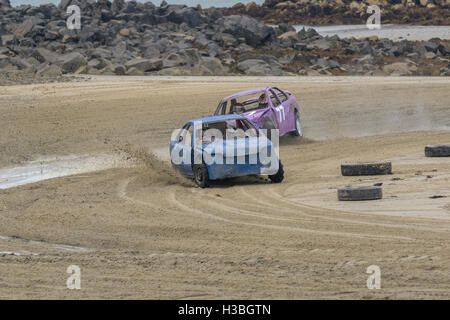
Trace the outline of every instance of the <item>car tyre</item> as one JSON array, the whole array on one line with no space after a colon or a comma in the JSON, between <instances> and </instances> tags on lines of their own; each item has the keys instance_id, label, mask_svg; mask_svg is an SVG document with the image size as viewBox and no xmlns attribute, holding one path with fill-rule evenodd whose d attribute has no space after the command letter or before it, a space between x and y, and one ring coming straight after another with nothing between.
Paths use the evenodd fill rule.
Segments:
<instances>
[{"instance_id":1,"label":"car tyre","mask_svg":"<svg viewBox=\"0 0 450 320\"><path fill-rule=\"evenodd\" d=\"M356 186L354 187L348 186L346 187L338 188L338 201L358 201L377 200L382 199L383 195L381 186Z\"/></svg>"},{"instance_id":2,"label":"car tyre","mask_svg":"<svg viewBox=\"0 0 450 320\"><path fill-rule=\"evenodd\" d=\"M341 172L343 176L359 176L382 175L387 175L392 174L392 165L390 161L381 161L377 162L368 162L346 163L341 165Z\"/></svg>"},{"instance_id":3,"label":"car tyre","mask_svg":"<svg viewBox=\"0 0 450 320\"><path fill-rule=\"evenodd\" d=\"M200 164L202 165L195 165L193 166L194 180L197 185L201 188L205 188L209 186L209 177L207 168L205 164Z\"/></svg>"},{"instance_id":4,"label":"car tyre","mask_svg":"<svg viewBox=\"0 0 450 320\"><path fill-rule=\"evenodd\" d=\"M269 179L274 183L281 183L283 181L284 177L284 169L282 164L280 160L279 163L279 168L277 173L273 175L269 175Z\"/></svg>"},{"instance_id":5,"label":"car tyre","mask_svg":"<svg viewBox=\"0 0 450 320\"><path fill-rule=\"evenodd\" d=\"M425 148L425 156L428 157L450 157L450 144L437 144L435 145L427 145Z\"/></svg>"},{"instance_id":6,"label":"car tyre","mask_svg":"<svg viewBox=\"0 0 450 320\"><path fill-rule=\"evenodd\" d=\"M301 137L303 136L301 124L300 119L299 113L296 109L295 114L295 130L290 133L294 136L298 136Z\"/></svg>"}]
</instances>

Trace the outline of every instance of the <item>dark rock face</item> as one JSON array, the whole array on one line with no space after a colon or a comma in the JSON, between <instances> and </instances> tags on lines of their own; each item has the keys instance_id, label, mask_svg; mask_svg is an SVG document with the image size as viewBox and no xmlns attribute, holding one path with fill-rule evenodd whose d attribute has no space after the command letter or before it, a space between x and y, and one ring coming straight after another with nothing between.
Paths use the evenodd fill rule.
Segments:
<instances>
[{"instance_id":1,"label":"dark rock face","mask_svg":"<svg viewBox=\"0 0 450 320\"><path fill-rule=\"evenodd\" d=\"M185 23L189 26L192 27L196 27L204 23L204 18L196 11L192 8L182 7L184 8L179 8L175 7L174 9L170 11L167 16L167 20L178 24Z\"/></svg>"},{"instance_id":2,"label":"dark rock face","mask_svg":"<svg viewBox=\"0 0 450 320\"><path fill-rule=\"evenodd\" d=\"M73 52L62 56L58 59L57 64L60 66L64 73L72 73L76 71L81 67L85 66L87 62L86 58L81 54L77 52Z\"/></svg>"},{"instance_id":3,"label":"dark rock face","mask_svg":"<svg viewBox=\"0 0 450 320\"><path fill-rule=\"evenodd\" d=\"M228 33L232 35L237 38L245 38L247 44L254 46L259 46L269 41L273 41L276 39L274 30L270 27L264 25L255 19L245 16L241 16L236 15L224 17L219 20L220 30L225 33Z\"/></svg>"},{"instance_id":4,"label":"dark rock face","mask_svg":"<svg viewBox=\"0 0 450 320\"><path fill-rule=\"evenodd\" d=\"M128 69L134 68L140 71L145 72L160 70L163 66L163 61L160 59L146 59L136 58L126 63L125 67Z\"/></svg>"},{"instance_id":5,"label":"dark rock face","mask_svg":"<svg viewBox=\"0 0 450 320\"><path fill-rule=\"evenodd\" d=\"M70 4L71 0L61 0L58 6L58 9L62 10L66 10L66 9Z\"/></svg>"},{"instance_id":6,"label":"dark rock face","mask_svg":"<svg viewBox=\"0 0 450 320\"><path fill-rule=\"evenodd\" d=\"M337 36L324 37L313 29L302 29L298 33L292 25L285 23L273 28L250 16L261 14L260 6L254 4L233 6L234 10L244 10L248 15L223 15L223 10L214 8L202 9L164 3L157 7L153 3L121 0L62 0L58 7L52 4L11 8L8 0L0 0L0 69L26 71L58 78L63 73L111 74L124 75L222 75L231 74L254 75L352 75L402 74L409 75L448 75L450 42L437 39L424 42L402 41L396 42L386 39L341 39ZM65 9L70 5L78 5L81 10L81 30L69 30L66 21L68 17ZM269 7L273 10L292 10L299 3L274 0L265 2L264 7Z\"/></svg>"},{"instance_id":7,"label":"dark rock face","mask_svg":"<svg viewBox=\"0 0 450 320\"><path fill-rule=\"evenodd\" d=\"M11 8L10 1L11 0L0 0L0 8Z\"/></svg>"},{"instance_id":8,"label":"dark rock face","mask_svg":"<svg viewBox=\"0 0 450 320\"><path fill-rule=\"evenodd\" d=\"M430 51L436 53L439 47L439 44L436 43L431 41L427 41L423 43L423 45L427 51Z\"/></svg>"},{"instance_id":9,"label":"dark rock face","mask_svg":"<svg viewBox=\"0 0 450 320\"><path fill-rule=\"evenodd\" d=\"M267 23L274 24L281 24L285 23L303 25L326 24L360 24L366 21L369 16L367 13L367 7L371 5L379 5L382 9L382 23L393 23L400 24L409 23L435 25L450 25L450 3L445 0L349 0L338 1L334 0L329 1L309 0L266 0L262 5L250 4L246 6L242 5L236 5L230 8L221 8L222 13L226 15L248 15L259 19Z\"/></svg>"},{"instance_id":10,"label":"dark rock face","mask_svg":"<svg viewBox=\"0 0 450 320\"><path fill-rule=\"evenodd\" d=\"M59 56L58 54L49 50L45 48L36 48L31 52L31 56L41 63L48 63L55 64L58 62Z\"/></svg>"}]
</instances>

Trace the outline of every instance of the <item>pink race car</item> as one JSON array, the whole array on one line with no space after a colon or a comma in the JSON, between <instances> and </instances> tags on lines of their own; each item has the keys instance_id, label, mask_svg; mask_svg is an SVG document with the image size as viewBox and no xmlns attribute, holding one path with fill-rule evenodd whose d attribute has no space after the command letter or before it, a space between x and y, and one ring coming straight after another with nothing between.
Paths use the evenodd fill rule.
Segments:
<instances>
[{"instance_id":1,"label":"pink race car","mask_svg":"<svg viewBox=\"0 0 450 320\"><path fill-rule=\"evenodd\" d=\"M237 93L221 100L214 114L214 115L241 114L256 124L259 128L268 129L268 137L270 140L270 129L279 129L279 135L282 136L288 133L297 136L302 136L302 132L299 107L297 100L289 91L283 91L276 87L271 86L269 87L258 88Z\"/></svg>"}]
</instances>

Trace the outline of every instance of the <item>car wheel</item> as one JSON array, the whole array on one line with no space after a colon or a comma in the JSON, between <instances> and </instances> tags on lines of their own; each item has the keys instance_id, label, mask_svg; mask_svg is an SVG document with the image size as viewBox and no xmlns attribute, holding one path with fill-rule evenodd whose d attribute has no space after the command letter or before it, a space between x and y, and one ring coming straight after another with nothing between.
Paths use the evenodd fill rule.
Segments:
<instances>
[{"instance_id":1,"label":"car wheel","mask_svg":"<svg viewBox=\"0 0 450 320\"><path fill-rule=\"evenodd\" d=\"M450 144L439 144L435 145L427 145L425 148L425 156L428 157L449 157L450 155Z\"/></svg>"},{"instance_id":2,"label":"car wheel","mask_svg":"<svg viewBox=\"0 0 450 320\"><path fill-rule=\"evenodd\" d=\"M197 185L201 188L205 188L209 186L209 179L208 172L207 168L205 164L200 164L202 165L195 165L193 166L194 180Z\"/></svg>"},{"instance_id":3,"label":"car wheel","mask_svg":"<svg viewBox=\"0 0 450 320\"><path fill-rule=\"evenodd\" d=\"M269 178L272 182L277 183L281 183L283 181L284 177L284 171L283 166L280 160L279 163L279 168L277 173L273 175L269 175Z\"/></svg>"},{"instance_id":4,"label":"car wheel","mask_svg":"<svg viewBox=\"0 0 450 320\"><path fill-rule=\"evenodd\" d=\"M295 136L300 136L300 138L303 134L302 133L302 129L301 125L300 118L298 111L295 111L295 130L290 133Z\"/></svg>"},{"instance_id":5,"label":"car wheel","mask_svg":"<svg viewBox=\"0 0 450 320\"><path fill-rule=\"evenodd\" d=\"M382 188L379 186L358 186L354 187L348 186L349 187L338 188L338 201L356 201L377 200L382 199L383 195L382 192Z\"/></svg>"},{"instance_id":6,"label":"car wheel","mask_svg":"<svg viewBox=\"0 0 450 320\"><path fill-rule=\"evenodd\" d=\"M343 176L360 176L383 175L387 175L392 174L392 163L389 161L379 161L375 162L367 162L349 163L341 164L341 172Z\"/></svg>"}]
</instances>

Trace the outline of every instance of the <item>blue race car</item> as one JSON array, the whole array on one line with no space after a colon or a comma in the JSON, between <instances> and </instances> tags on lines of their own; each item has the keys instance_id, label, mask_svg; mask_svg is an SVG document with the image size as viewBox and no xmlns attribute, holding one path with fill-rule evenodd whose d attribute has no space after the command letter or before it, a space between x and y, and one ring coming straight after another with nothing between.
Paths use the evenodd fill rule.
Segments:
<instances>
[{"instance_id":1,"label":"blue race car","mask_svg":"<svg viewBox=\"0 0 450 320\"><path fill-rule=\"evenodd\" d=\"M170 143L170 152L172 165L183 175L194 178L197 185L203 188L209 186L209 181L247 175L268 175L271 181L279 184L284 178L284 170L274 145L254 123L242 115L234 114L228 115L213 116L191 120L173 134Z\"/></svg>"}]
</instances>

